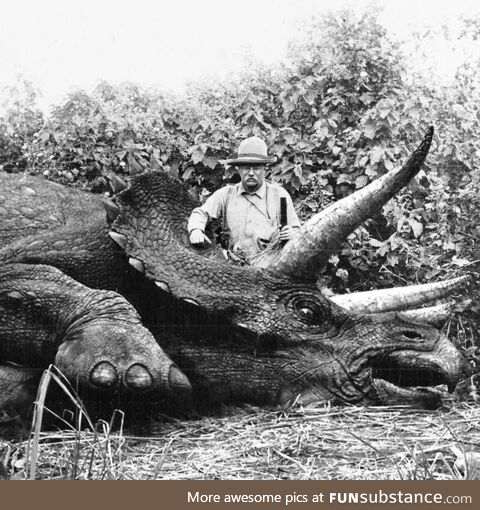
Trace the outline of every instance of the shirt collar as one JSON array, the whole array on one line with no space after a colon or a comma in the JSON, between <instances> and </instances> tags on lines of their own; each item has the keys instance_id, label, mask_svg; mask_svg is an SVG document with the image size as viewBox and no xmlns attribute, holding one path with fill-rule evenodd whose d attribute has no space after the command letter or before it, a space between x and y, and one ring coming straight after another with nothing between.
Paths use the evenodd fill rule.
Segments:
<instances>
[{"instance_id":1,"label":"shirt collar","mask_svg":"<svg viewBox=\"0 0 480 510\"><path fill-rule=\"evenodd\" d=\"M256 195L263 199L265 197L266 191L266 181L264 180L260 188L253 193L250 193L246 191L244 187L242 182L240 181L238 184L238 194L240 195L244 194L249 195Z\"/></svg>"}]
</instances>

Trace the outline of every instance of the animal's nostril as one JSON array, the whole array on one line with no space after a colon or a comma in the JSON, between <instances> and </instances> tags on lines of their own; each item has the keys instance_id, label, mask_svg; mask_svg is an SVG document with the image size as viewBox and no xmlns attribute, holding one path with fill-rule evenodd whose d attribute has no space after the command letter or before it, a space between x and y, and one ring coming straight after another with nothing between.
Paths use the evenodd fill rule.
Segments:
<instances>
[{"instance_id":1,"label":"animal's nostril","mask_svg":"<svg viewBox=\"0 0 480 510\"><path fill-rule=\"evenodd\" d=\"M128 370L125 376L125 383L128 388L135 390L146 390L152 386L152 378L150 374L147 369L143 366L139 364L133 364Z\"/></svg>"},{"instance_id":2,"label":"animal's nostril","mask_svg":"<svg viewBox=\"0 0 480 510\"><path fill-rule=\"evenodd\" d=\"M95 386L103 388L109 388L116 385L118 382L118 375L113 365L105 361L101 362L94 367L90 374L90 383Z\"/></svg>"},{"instance_id":3,"label":"animal's nostril","mask_svg":"<svg viewBox=\"0 0 480 510\"><path fill-rule=\"evenodd\" d=\"M402 332L403 336L404 336L409 339L414 340L419 340L423 338L421 334L415 331L407 330L406 330Z\"/></svg>"}]
</instances>

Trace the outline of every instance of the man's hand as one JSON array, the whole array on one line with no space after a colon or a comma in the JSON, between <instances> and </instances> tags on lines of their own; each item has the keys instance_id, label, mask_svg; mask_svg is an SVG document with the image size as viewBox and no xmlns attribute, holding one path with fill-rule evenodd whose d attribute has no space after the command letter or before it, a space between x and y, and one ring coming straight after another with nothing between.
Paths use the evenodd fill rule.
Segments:
<instances>
[{"instance_id":1,"label":"man's hand","mask_svg":"<svg viewBox=\"0 0 480 510\"><path fill-rule=\"evenodd\" d=\"M280 230L280 234L279 236L281 241L288 241L292 239L296 234L296 229L288 225L286 225Z\"/></svg>"},{"instance_id":2,"label":"man's hand","mask_svg":"<svg viewBox=\"0 0 480 510\"><path fill-rule=\"evenodd\" d=\"M206 246L207 244L211 244L211 242L209 239L202 230L199 229L195 229L191 231L189 238L191 244L194 245L199 245Z\"/></svg>"}]
</instances>

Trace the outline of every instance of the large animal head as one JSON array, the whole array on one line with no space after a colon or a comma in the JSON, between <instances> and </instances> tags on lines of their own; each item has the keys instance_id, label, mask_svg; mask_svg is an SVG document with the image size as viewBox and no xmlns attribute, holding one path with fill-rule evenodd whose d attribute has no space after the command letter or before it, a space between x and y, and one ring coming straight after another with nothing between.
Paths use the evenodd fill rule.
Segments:
<instances>
[{"instance_id":1,"label":"large animal head","mask_svg":"<svg viewBox=\"0 0 480 510\"><path fill-rule=\"evenodd\" d=\"M394 314L376 317L368 314L400 310L409 302L416 306L436 299L462 283L464 279L420 288L396 289L385 297L380 293L360 294L349 300L338 296L328 299L321 294L314 282L331 254L358 225L374 214L417 173L428 151L434 133L431 129L420 146L402 168L390 172L368 186L331 206L309 220L294 241L290 241L281 252L268 252L256 261L261 268L233 266L209 254L200 254L189 246L186 223L191 210L197 205L179 182L162 173L149 173L136 177L129 188L120 194L110 235L126 252L133 267L155 283L160 294L169 294L173 303L184 303L207 314L207 322L218 324L217 331L206 333L205 321L192 324L194 339L170 342L168 351L197 383L216 398L287 403L298 397L301 401L330 400L349 402L402 402L425 405L439 402L438 393L423 388L445 383L451 390L460 376L461 356L448 340L433 328Z\"/></svg>"},{"instance_id":2,"label":"large animal head","mask_svg":"<svg viewBox=\"0 0 480 510\"><path fill-rule=\"evenodd\" d=\"M437 407L443 400L446 390L452 391L457 383L462 363L459 353L446 337L433 328L400 318L393 314L388 318L354 316L328 303L309 298L322 315L317 325L312 316L307 327L301 316L306 312L288 306L284 311L287 322L297 329L297 336L273 335L257 335L240 327L225 331L221 325L204 326L193 330L190 335L181 335L173 338L160 327L156 332L156 337L191 381L195 391L203 401L228 401L287 406L295 402L303 404L323 402L359 404L364 403L389 405L404 404L425 407Z\"/></svg>"}]
</instances>

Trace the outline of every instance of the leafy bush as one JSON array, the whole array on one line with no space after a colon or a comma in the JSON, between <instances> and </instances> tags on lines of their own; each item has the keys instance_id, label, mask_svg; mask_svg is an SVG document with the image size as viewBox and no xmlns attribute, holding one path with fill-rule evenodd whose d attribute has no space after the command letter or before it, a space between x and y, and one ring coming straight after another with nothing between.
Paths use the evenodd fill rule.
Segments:
<instances>
[{"instance_id":1,"label":"leafy bush","mask_svg":"<svg viewBox=\"0 0 480 510\"><path fill-rule=\"evenodd\" d=\"M11 172L21 172L31 165L31 159L28 153L28 146L37 135L43 124L43 116L36 104L38 93L31 83L19 77L16 84L5 89L5 99L0 108L5 112L0 117L0 170Z\"/></svg>"},{"instance_id":2,"label":"leafy bush","mask_svg":"<svg viewBox=\"0 0 480 510\"><path fill-rule=\"evenodd\" d=\"M480 156L479 119L479 67L459 67L455 83L449 87L427 82L424 76L409 71L409 59L399 43L392 41L372 11L357 17L347 10L316 19L304 27L302 38L291 44L288 61L284 65L268 68L253 64L243 75L220 84L192 83L183 96L174 96L128 84L114 86L101 82L91 94L77 90L45 117L36 106L36 93L29 83L8 91L4 114L0 119L0 166L10 172L26 170L70 185L85 187L97 192L109 192L112 173L124 178L147 169L162 170L182 178L201 199L234 176L218 162L235 152L241 140L254 134L264 138L280 163L270 168L268 178L284 185L292 195L301 217L305 220L331 202L351 193L402 162L420 140L428 124L435 124L437 136L423 173L386 207L384 213L352 234L339 255L331 258L329 285L342 290L387 286L407 281L428 280L454 271L470 260L480 259L476 240L480 230L477 220L480 180L476 162ZM457 37L476 40L479 23L468 19ZM417 36L417 45L422 46L424 36Z\"/></svg>"}]
</instances>

